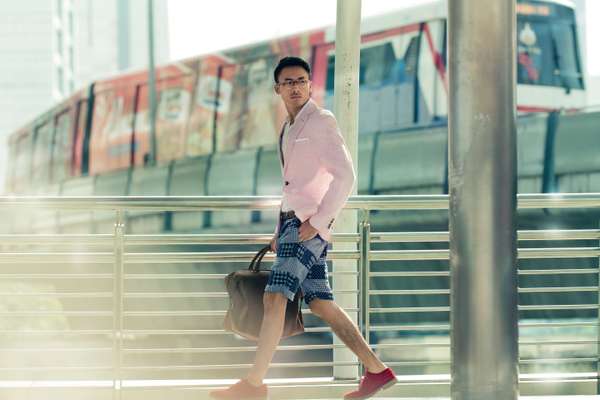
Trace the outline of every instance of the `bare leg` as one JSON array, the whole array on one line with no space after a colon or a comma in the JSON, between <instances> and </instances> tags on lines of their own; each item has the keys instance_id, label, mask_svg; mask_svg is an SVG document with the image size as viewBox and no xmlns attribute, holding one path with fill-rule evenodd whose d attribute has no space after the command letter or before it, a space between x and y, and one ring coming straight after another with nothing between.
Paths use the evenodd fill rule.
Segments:
<instances>
[{"instance_id":1,"label":"bare leg","mask_svg":"<svg viewBox=\"0 0 600 400\"><path fill-rule=\"evenodd\" d=\"M264 309L264 314L257 350L253 367L249 371L246 379L252 384L256 386L261 385L277 346L281 338L283 331L285 311L287 304L287 299L282 293L276 293L266 292L263 297Z\"/></svg>"},{"instance_id":2,"label":"bare leg","mask_svg":"<svg viewBox=\"0 0 600 400\"><path fill-rule=\"evenodd\" d=\"M331 326L333 331L357 356L365 366L370 373L378 373L388 368L374 353L364 339L355 323L351 320L347 313L333 301L327 300L315 299L310 302L310 307L313 312Z\"/></svg>"}]
</instances>

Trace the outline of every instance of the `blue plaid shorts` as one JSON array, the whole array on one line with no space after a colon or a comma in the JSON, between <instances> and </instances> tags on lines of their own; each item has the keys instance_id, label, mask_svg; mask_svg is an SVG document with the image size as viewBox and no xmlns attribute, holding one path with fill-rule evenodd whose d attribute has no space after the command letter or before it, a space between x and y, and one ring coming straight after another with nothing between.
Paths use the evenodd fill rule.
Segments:
<instances>
[{"instance_id":1,"label":"blue plaid shorts","mask_svg":"<svg viewBox=\"0 0 600 400\"><path fill-rule=\"evenodd\" d=\"M327 273L328 269L326 261L328 242L318 235L307 241L299 242L299 228L302 222L296 217L280 220L279 233L277 241L277 255L272 268L268 283L265 288L265 292L278 292L283 294L292 301L296 293L300 287L307 305L314 299L333 300L333 294L328 281Z\"/></svg>"}]
</instances>

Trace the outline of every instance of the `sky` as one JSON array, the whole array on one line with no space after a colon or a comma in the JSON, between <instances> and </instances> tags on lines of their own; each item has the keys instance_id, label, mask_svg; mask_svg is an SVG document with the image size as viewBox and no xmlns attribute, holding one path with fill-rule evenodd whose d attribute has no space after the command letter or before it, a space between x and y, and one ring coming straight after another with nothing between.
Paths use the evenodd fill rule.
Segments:
<instances>
[{"instance_id":1,"label":"sky","mask_svg":"<svg viewBox=\"0 0 600 400\"><path fill-rule=\"evenodd\" d=\"M170 44L171 59L176 60L238 46L292 33L335 24L337 0L172 0L168 0L169 14ZM362 0L362 18L379 14L396 9L426 3L433 0ZM587 0L587 43L600 43L600 24L592 20L592 16L600 16L600 0ZM600 52L594 51L588 45L587 64L589 74L600 76Z\"/></svg>"},{"instance_id":2,"label":"sky","mask_svg":"<svg viewBox=\"0 0 600 400\"><path fill-rule=\"evenodd\" d=\"M176 0L168 0L171 58L178 59L233 47L262 40L321 27L335 25L337 0ZM362 17L380 14L391 10L429 2L433 0L362 0Z\"/></svg>"}]
</instances>

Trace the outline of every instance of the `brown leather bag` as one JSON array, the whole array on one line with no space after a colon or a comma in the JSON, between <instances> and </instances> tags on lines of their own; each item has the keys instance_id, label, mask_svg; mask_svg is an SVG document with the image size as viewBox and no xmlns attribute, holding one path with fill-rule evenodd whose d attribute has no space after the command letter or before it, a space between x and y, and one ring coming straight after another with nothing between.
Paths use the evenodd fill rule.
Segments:
<instances>
[{"instance_id":1,"label":"brown leather bag","mask_svg":"<svg viewBox=\"0 0 600 400\"><path fill-rule=\"evenodd\" d=\"M229 295L230 303L224 321L224 329L233 332L250 340L258 341L264 313L263 302L264 290L269 278L270 270L260 270L260 263L265 254L271 249L269 245L258 251L247 269L233 272L225 276L225 285ZM301 290L296 293L293 301L288 301L286 309L284 326L282 338L298 335L304 332L304 327L301 309Z\"/></svg>"}]
</instances>

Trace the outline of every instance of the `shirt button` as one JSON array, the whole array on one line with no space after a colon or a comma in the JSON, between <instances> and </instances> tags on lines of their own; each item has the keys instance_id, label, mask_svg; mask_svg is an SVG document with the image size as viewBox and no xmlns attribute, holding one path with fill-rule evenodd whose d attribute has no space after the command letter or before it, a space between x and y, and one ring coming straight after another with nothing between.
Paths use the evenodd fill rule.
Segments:
<instances>
[{"instance_id":1,"label":"shirt button","mask_svg":"<svg viewBox=\"0 0 600 400\"><path fill-rule=\"evenodd\" d=\"M286 186L289 185L289 181L285 181L285 184Z\"/></svg>"}]
</instances>

